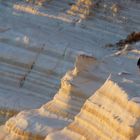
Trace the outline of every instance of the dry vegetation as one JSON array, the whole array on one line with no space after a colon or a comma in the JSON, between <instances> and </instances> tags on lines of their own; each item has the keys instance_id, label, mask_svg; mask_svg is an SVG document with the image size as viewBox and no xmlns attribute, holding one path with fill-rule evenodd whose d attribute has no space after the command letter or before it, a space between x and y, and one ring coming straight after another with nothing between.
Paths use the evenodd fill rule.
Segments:
<instances>
[{"instance_id":1,"label":"dry vegetation","mask_svg":"<svg viewBox=\"0 0 140 140\"><path fill-rule=\"evenodd\" d=\"M72 5L71 9L67 12L72 15L78 14L81 18L86 18L91 14L91 10L94 5L94 4L93 0L78 0L75 5Z\"/></svg>"}]
</instances>

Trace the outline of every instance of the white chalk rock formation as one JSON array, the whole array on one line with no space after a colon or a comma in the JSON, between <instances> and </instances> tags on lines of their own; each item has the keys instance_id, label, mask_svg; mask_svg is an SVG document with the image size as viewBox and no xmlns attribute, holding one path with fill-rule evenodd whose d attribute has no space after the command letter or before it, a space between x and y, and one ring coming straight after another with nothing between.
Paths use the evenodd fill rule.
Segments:
<instances>
[{"instance_id":1,"label":"white chalk rock formation","mask_svg":"<svg viewBox=\"0 0 140 140\"><path fill-rule=\"evenodd\" d=\"M97 61L94 57L83 55L79 55L76 61L75 68L72 70L66 73L66 74L61 81L61 87L58 92L54 97L53 100L44 105L39 109L34 110L24 111L18 114L17 116L13 117L7 121L5 126L1 127L1 131L6 131L1 134L6 133L2 137L3 140L11 139L13 138L14 140L19 139L24 139L28 140L33 139L41 140L45 138L45 136L51 132L62 129L66 126L73 120L75 115L79 113L82 106L86 99L90 97L94 91L95 91L101 86L104 81L105 80L95 74L94 71L96 71L97 65Z\"/></svg>"},{"instance_id":2,"label":"white chalk rock formation","mask_svg":"<svg viewBox=\"0 0 140 140\"><path fill-rule=\"evenodd\" d=\"M111 80L110 79L106 81L104 85L95 92L95 94L88 99L87 100L83 106L80 113L76 116L74 121L67 127L60 131L51 134L47 136L46 140L95 140L135 140L138 135L139 133L140 135L140 105L135 102L129 99L129 97L127 93L123 90L115 83Z\"/></svg>"},{"instance_id":3,"label":"white chalk rock formation","mask_svg":"<svg viewBox=\"0 0 140 140\"><path fill-rule=\"evenodd\" d=\"M88 53L94 52L94 56L98 56L101 57L106 55L106 50L100 47L106 44L110 43L114 43L124 38L131 32L138 31L139 29L139 3L135 1L131 1L127 2L123 1L119 1L119 4L122 5L122 14L118 15L116 20L106 13L106 8L99 8L95 13L94 19L89 20L82 22L79 21L77 25L86 29L77 28L65 23L68 20L73 23L73 18L70 18L70 16L66 16L62 11L69 9L70 4L73 4L73 0L64 2L54 0L50 3L47 2L47 10L44 10L40 7L29 7L24 3L19 2L15 4L13 8L17 9L17 10L13 10L11 4L7 1L3 1L4 5L0 3L0 8L3 12L0 12L1 22L1 27L0 48L0 113L5 114L11 114L10 116L24 109L37 108L46 102L51 100L58 89L61 77L68 69L72 68L75 55L78 51L84 51ZM27 13L34 13L36 9L43 12L44 14L47 13L45 17L35 16L30 16L32 15ZM19 20L19 16L16 15L16 12L22 16L22 20ZM26 13L20 12L19 7ZM113 1L108 1L111 6ZM22 7L18 6L18 4L24 5ZM6 8L8 4L11 7ZM25 30L25 27L28 27L28 30ZM85 1L81 0L81 4ZM59 14L60 10L62 14ZM13 17L14 19L14 25L13 22ZM24 10L22 8L26 7ZM105 7L107 6L103 4Z\"/></svg>"}]
</instances>

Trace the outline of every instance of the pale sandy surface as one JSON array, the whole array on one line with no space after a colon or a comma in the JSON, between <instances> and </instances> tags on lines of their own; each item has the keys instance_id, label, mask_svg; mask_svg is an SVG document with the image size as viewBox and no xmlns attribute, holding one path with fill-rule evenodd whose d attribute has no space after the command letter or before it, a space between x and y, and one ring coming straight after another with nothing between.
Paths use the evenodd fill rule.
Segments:
<instances>
[{"instance_id":1,"label":"pale sandy surface","mask_svg":"<svg viewBox=\"0 0 140 140\"><path fill-rule=\"evenodd\" d=\"M89 20L83 21L79 20L78 17L68 16L65 11L70 8L67 3L67 1L61 0L60 3L56 0L49 4L47 9L37 7L40 12L45 14L37 15L38 13L33 14L32 11L29 15L30 11L22 12L11 7L11 3L9 6L0 4L1 11L0 14L0 26L1 30L0 35L0 88L0 107L2 111L11 112L17 112L24 109L38 108L43 104L51 100L60 86L60 80L66 71L70 70L73 66L76 56L84 52L97 58L97 68L92 67L88 77L90 77L90 74L98 77L103 82L112 73L112 80L115 82L127 92L129 101L131 98L136 102L140 103L139 96L139 88L140 84L139 75L139 71L136 64L140 54L139 47L139 43L131 45L131 50L124 50L119 53L117 49L107 48L103 47L107 44L116 42L125 37L131 32L140 30L139 3L128 3L122 2L123 6L122 10L115 17L101 10L95 10L96 16ZM57 130L69 124L72 120L67 117L63 118L56 114L49 113L45 110L31 112L30 110L19 114L10 120L16 121L15 130L18 126L21 130L25 130L45 136L53 130ZM77 86L81 84L80 89L86 91L91 94L90 85L86 82L88 88L84 88L81 83L77 80L72 83ZM68 108L61 104L61 105L65 112ZM67 97L65 102L69 105L69 98ZM82 137L76 134L75 139L81 138ZM76 109L77 109L78 104L74 104ZM26 6L23 2L21 6ZM10 135L6 138L9 139ZM72 79L68 79L70 82ZM18 133L18 130L14 131ZM66 10L63 9L65 6ZM54 126L54 122L56 122Z\"/></svg>"}]
</instances>

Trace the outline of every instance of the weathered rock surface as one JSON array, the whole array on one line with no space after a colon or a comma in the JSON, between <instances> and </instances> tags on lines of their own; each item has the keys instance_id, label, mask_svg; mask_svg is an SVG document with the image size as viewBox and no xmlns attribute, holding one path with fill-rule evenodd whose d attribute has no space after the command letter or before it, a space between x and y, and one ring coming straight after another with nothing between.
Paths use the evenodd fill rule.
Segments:
<instances>
[{"instance_id":1,"label":"weathered rock surface","mask_svg":"<svg viewBox=\"0 0 140 140\"><path fill-rule=\"evenodd\" d=\"M105 79L102 79L102 77L98 77L94 71L96 72L98 62L95 58L91 56L87 56L83 54L83 55L78 56L76 61L75 68L72 70L67 72L65 76L62 78L61 83L61 87L58 92L54 97L53 100L44 105L39 109L34 110L24 111L18 114L17 116L13 117L7 121L4 127L5 131L10 135L15 139L23 139L21 138L30 139L37 139L35 138L41 139L45 138L45 136L51 132L61 129L69 124L74 118L74 116L78 114L82 106L86 99L90 97L94 91L101 86ZM7 135L8 138L8 134Z\"/></svg>"},{"instance_id":2,"label":"weathered rock surface","mask_svg":"<svg viewBox=\"0 0 140 140\"><path fill-rule=\"evenodd\" d=\"M28 14L29 10L23 8L27 6L24 2L18 1L15 3L15 1L3 1L0 5L1 12L0 13L0 61L0 100L1 100L0 104L1 112L5 112L6 115L11 109L11 114L16 114L14 113L24 109L37 108L48 101L52 99L59 87L60 80L63 75L68 69L72 68L76 55L79 51L83 51L87 53L91 53L95 56L101 58L109 53L102 47L106 44L116 42L126 37L131 32L139 30L139 3L135 1L120 1L118 0L114 3L118 3L123 6L120 11L116 16L112 16L106 12L113 3L113 1L106 1L100 4L98 8L94 7L95 17L89 20L80 21L75 20L75 16L70 16L65 12L70 9L70 5L76 3L72 0L68 1L62 0L61 1L53 0L47 4L47 9L30 5L29 9L34 9L44 13L45 17ZM107 3L107 8L102 8L102 6ZM22 6L18 9L15 9L16 5Z\"/></svg>"},{"instance_id":3,"label":"weathered rock surface","mask_svg":"<svg viewBox=\"0 0 140 140\"><path fill-rule=\"evenodd\" d=\"M20 112L17 116L13 117L6 122L5 126L1 127L4 140L8 138L9 139L13 137L13 139L36 139L36 137L39 139L44 139L46 135L52 132L57 131L57 132L47 137L51 139L60 137L60 140L63 136L67 138L67 134L71 133L69 129L73 130L71 140L76 135L75 139L81 139L81 133L83 139L85 138L90 140L93 136L98 139L112 139L118 129L122 129L122 134L115 135L117 139L118 138L121 140L136 138L139 133L139 121L139 81L137 78L139 73L134 65L136 60L132 59L128 58L128 56L110 56L101 61L98 60L93 57L84 55L80 55L77 59L74 69L66 73L61 82L61 87L57 94L55 95L53 100L44 105L39 109ZM100 87L107 77L111 70L113 79L114 82L108 81L96 92L94 91ZM82 119L87 119L86 121L91 121L91 117L96 117L97 115L102 116L96 120L92 119L93 121L93 125L89 122L84 123L86 122ZM59 135L59 130L68 125L68 128L64 129ZM98 129L103 136L99 137L98 131L93 129ZM106 121L114 117L115 119L110 122ZM97 133L95 136L92 134L93 130ZM91 110L97 109L97 114ZM108 116L109 118L105 118L105 122L101 119ZM86 101L85 100L93 94L93 96ZM81 114L77 115L81 108ZM71 123L74 118L76 116L74 122ZM123 129L122 126L127 126ZM108 134L111 131L114 133ZM114 83L117 82L118 86ZM85 105L82 107L85 101ZM129 55L133 53L130 52ZM127 63L125 62L129 59ZM124 88L125 92L122 90ZM90 113L87 111L91 111ZM106 130L107 132L103 132ZM77 132L75 135L75 131Z\"/></svg>"},{"instance_id":4,"label":"weathered rock surface","mask_svg":"<svg viewBox=\"0 0 140 140\"><path fill-rule=\"evenodd\" d=\"M80 20L76 15L72 16L66 14L70 7L69 3L73 3L73 0L66 1L64 0L53 0L49 3L47 3L47 8L45 9L31 5L27 8L27 4L18 1L12 5L8 4L3 1L4 5L0 5L0 71L0 114L8 116L12 116L21 110L40 107L43 104L51 100L58 89L60 80L62 76L68 69L72 68L75 56L81 51L91 54L97 57L98 64L91 65L87 67L89 74L84 72L87 77L81 76L78 79L78 74L75 70L68 72L62 81L62 86L66 87L58 92L52 101L44 105L39 109L24 111L9 120L6 124L8 124L0 128L0 139L10 140L13 136L13 140L22 138L23 139L43 139L49 133L60 129L71 123L74 117L80 110L86 98L95 92L90 90L93 83L96 86L105 80L111 72L114 80L113 81L118 83L120 87L124 88L129 98L138 103L140 103L139 94L139 74L136 63L140 53L139 46L137 48L130 46L131 49L123 52L114 53L114 50L103 48L105 44L117 42L122 39L125 39L128 34L139 31L140 18L139 16L140 6L139 2L129 0L125 1L118 0L114 1L105 1L96 5L93 9L94 13L90 20ZM75 139L86 139L85 135L81 138L81 134L69 131L70 130L64 129L67 134L73 134ZM67 86L69 92L65 89ZM79 82L83 86L79 86Z\"/></svg>"},{"instance_id":5,"label":"weathered rock surface","mask_svg":"<svg viewBox=\"0 0 140 140\"><path fill-rule=\"evenodd\" d=\"M95 139L100 140L135 140L136 138L140 133L140 105L131 100L129 100L127 93L120 88L117 84L110 80L107 80L104 85L95 92L95 94L88 99L83 106L80 113L76 116L74 121L67 127L62 130L55 133L50 134L46 139L47 140L62 140L60 139L67 140L91 140Z\"/></svg>"}]
</instances>

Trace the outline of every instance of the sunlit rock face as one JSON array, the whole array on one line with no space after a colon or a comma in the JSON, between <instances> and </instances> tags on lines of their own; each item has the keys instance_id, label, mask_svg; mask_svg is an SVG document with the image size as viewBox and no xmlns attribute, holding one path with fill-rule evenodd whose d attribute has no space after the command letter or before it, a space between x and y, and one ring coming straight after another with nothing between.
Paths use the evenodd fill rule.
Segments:
<instances>
[{"instance_id":1,"label":"sunlit rock face","mask_svg":"<svg viewBox=\"0 0 140 140\"><path fill-rule=\"evenodd\" d=\"M139 106L140 101L139 94L139 82L140 82L138 78L139 72L135 66L137 60L129 58L133 55L131 52L126 56L118 56L120 57L109 56L100 61L91 56L83 55L78 56L73 70L68 71L61 81L61 87L54 97L54 99L41 107L40 109L25 111L22 112L8 120L5 125L0 128L0 135L2 140L22 140L35 139L39 140L48 139L54 139L58 140L63 138L68 139L81 140L87 139L92 140L92 137L96 139L102 140L107 139L112 140L134 140L139 133ZM112 73L111 80L107 80L103 86L103 83L111 71ZM115 85L116 82L119 86ZM60 129L64 129L61 132ZM101 88L97 90L100 86ZM124 88L125 92L122 90ZM47 137L48 133L50 135Z\"/></svg>"},{"instance_id":2,"label":"sunlit rock face","mask_svg":"<svg viewBox=\"0 0 140 140\"><path fill-rule=\"evenodd\" d=\"M139 26L138 22L139 16L139 4L131 1L131 3L127 3L127 1L115 1L115 3L119 3L123 7L121 10L122 13L113 18L106 13L112 4L108 5L106 9L101 7L98 11L95 12L95 17L91 20L84 21L79 21L74 27L61 23L60 19L52 21L52 19L55 19L54 16L49 16L53 11L57 18L62 15L57 12L70 9L67 2L70 2L73 6L74 2L73 0L64 2L62 1L50 0L50 3L46 2L47 6L46 12L48 16L43 18L39 16L31 16L39 7L35 8L27 4L18 2L13 5L14 10L11 10L1 5L1 25L0 30L1 34L0 43L0 63L1 61L0 70L0 113L9 114L12 116L21 110L40 107L43 104L51 100L58 89L60 80L62 76L67 70L73 66L73 57L76 52L80 50L84 51L87 53L94 52L94 56L98 55L101 56L106 54L100 47L105 45L107 43L111 43L116 42L120 39L122 39L131 32L139 30ZM78 0L77 3L80 3L80 5L90 4L90 0ZM65 21L69 16L67 18L62 14L63 20L61 21ZM22 16L22 20L18 21L20 16ZM114 1L108 1L108 3L114 3ZM73 19L70 23L73 25ZM72 19L79 14L76 14ZM10 2L2 0L4 2ZM79 24L81 27L83 28L79 28Z\"/></svg>"},{"instance_id":3,"label":"sunlit rock face","mask_svg":"<svg viewBox=\"0 0 140 140\"><path fill-rule=\"evenodd\" d=\"M37 140L45 138L47 134L54 131L62 129L70 123L71 123L74 118L74 116L78 114L82 106L86 99L90 97L92 95L93 91L95 91L101 86L105 79L101 78L103 77L97 76L95 72L94 74L94 70L96 71L98 63L98 61L93 57L82 54L82 55L78 56L76 62L74 69L67 72L65 76L62 78L61 83L61 87L55 96L53 100L44 105L39 109L34 110L24 111L18 114L17 116L13 117L6 122L5 126L0 129L4 130L5 135L2 137L5 137L4 140L8 138L11 139L13 138L14 140L19 139L37 139Z\"/></svg>"},{"instance_id":4,"label":"sunlit rock face","mask_svg":"<svg viewBox=\"0 0 140 140\"><path fill-rule=\"evenodd\" d=\"M11 28L5 37L0 39L0 58L1 62L0 69L1 74L0 77L0 99L1 113L10 111L12 116L20 110L32 108L37 108L45 102L50 101L59 85L59 80L66 69L71 68L73 58L67 56L72 55L77 51L76 50L86 51L87 53L95 51L95 55L99 54L103 66L101 69L96 68L92 64L82 60L84 63L78 65L82 70L74 69L73 72L68 72L62 81L62 84L65 88L59 90L59 91L54 98L54 100L43 106L40 109L36 110L23 111L15 117L11 118L6 124L0 128L0 139L8 140L13 139L13 140L20 139L44 139L48 133L61 129L70 123L78 112L86 99L94 93L95 89L92 89L92 81L98 87L109 73L112 72L112 75L116 75L115 80L121 79L120 87L126 86L130 97L134 97L133 100L140 104L140 99L134 96L139 96L139 82L140 84L139 76L136 71L136 64L137 56L124 50L124 53L116 53L119 55L128 55L127 59L123 61L122 57L117 56L114 58L111 57L107 59L107 54L112 55L110 50L106 55L103 48L100 47L105 45L107 43L113 43L125 37L130 32L139 30L139 4L133 4L132 0L125 1L121 8L121 13L111 16L107 14L109 10L118 11L117 5L115 5L110 7L105 5L95 12L94 20L81 22L81 19L75 27L68 26L56 20L53 23L51 18L58 19L55 17L59 17L58 10L65 8L62 1L53 0L55 5L50 5L47 9L47 13L44 19L29 15L20 13L19 10L32 14L39 15L39 13L31 7L31 9L25 6L13 6L17 11L17 13L9 8L4 7L0 9L4 12L0 12L1 22L3 25ZM68 135L72 135L76 139L86 139L86 136L79 133L74 130L70 132L70 129L66 129L59 133L63 136L63 132L68 134L64 136L68 139ZM30 44L30 37L33 37L33 39L42 42L39 46L37 43L35 46ZM80 6L84 6L84 0L79 0ZM19 40L23 38L21 34L26 35L23 39L22 45ZM48 16L49 14L54 12L57 16ZM81 65L85 65L87 64L91 64L91 66L80 67ZM138 55L140 54L138 50L133 50L133 53L137 51ZM66 21L64 15L61 15L64 17L62 21ZM21 14L21 18L15 15ZM83 29L78 28L80 24ZM86 14L89 15L88 8ZM8 38L14 38L14 41ZM2 89L2 87L6 87L6 89ZM131 1L131 4L126 2ZM58 135L53 135L58 138ZM46 44L44 47L44 40ZM36 94L35 98L32 97ZM21 90L17 90L18 87ZM7 10L2 10L3 9L9 9ZM101 73L106 73L105 75Z\"/></svg>"},{"instance_id":5,"label":"sunlit rock face","mask_svg":"<svg viewBox=\"0 0 140 140\"><path fill-rule=\"evenodd\" d=\"M73 122L67 127L60 131L51 134L47 136L46 140L62 140L60 139L67 140L94 140L92 139L101 140L135 140L140 133L140 105L135 102L129 99L129 97L127 93L119 87L116 83L109 79L108 79L103 86L96 91L95 94L88 99L86 101L82 108L80 113L76 116Z\"/></svg>"},{"instance_id":6,"label":"sunlit rock face","mask_svg":"<svg viewBox=\"0 0 140 140\"><path fill-rule=\"evenodd\" d=\"M79 16L78 15L80 16L80 18L84 18L83 19L88 17L91 13L92 7L93 9L94 1L92 0L77 0L76 4L72 5L71 9L69 11L68 9L68 14Z\"/></svg>"},{"instance_id":7,"label":"sunlit rock face","mask_svg":"<svg viewBox=\"0 0 140 140\"><path fill-rule=\"evenodd\" d=\"M135 59L131 59L134 54L130 52L126 55L120 56L111 57L105 58L103 62L99 64L98 68L99 76L103 71L104 75L107 71L112 71L112 76L108 78L108 80L94 93L93 91L93 96L86 100L85 104L82 106L81 111L75 118L73 122L66 127L60 131L55 132L50 134L46 137L46 140L57 140L61 139L66 140L91 140L95 139L100 140L139 140L140 136L139 137L140 131L140 106L139 89L139 85L140 81L136 78L140 76L137 68Z\"/></svg>"}]
</instances>

